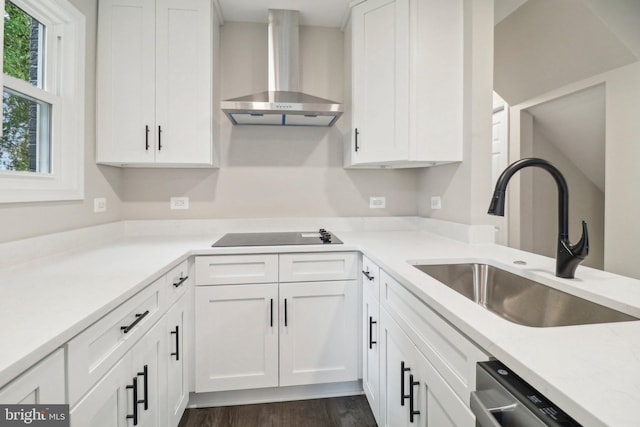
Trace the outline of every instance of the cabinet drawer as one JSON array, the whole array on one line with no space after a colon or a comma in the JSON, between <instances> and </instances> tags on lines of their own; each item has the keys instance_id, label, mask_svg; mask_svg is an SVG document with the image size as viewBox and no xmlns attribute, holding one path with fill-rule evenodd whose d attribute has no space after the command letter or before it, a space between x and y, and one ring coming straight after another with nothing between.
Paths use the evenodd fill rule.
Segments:
<instances>
[{"instance_id":1,"label":"cabinet drawer","mask_svg":"<svg viewBox=\"0 0 640 427\"><path fill-rule=\"evenodd\" d=\"M358 257L356 253L350 252L330 252L328 253L316 253L280 254L280 261L279 282L286 282L327 281L332 280L351 280L357 278Z\"/></svg>"},{"instance_id":2,"label":"cabinet drawer","mask_svg":"<svg viewBox=\"0 0 640 427\"><path fill-rule=\"evenodd\" d=\"M65 404L65 384L64 349L58 349L43 360L39 362L11 382L7 385L0 389L0 402L3 404Z\"/></svg>"},{"instance_id":3,"label":"cabinet drawer","mask_svg":"<svg viewBox=\"0 0 640 427\"><path fill-rule=\"evenodd\" d=\"M196 285L246 284L257 283L272 283L278 281L278 254L271 254L269 255L236 255L204 256L196 257L195 264L195 269Z\"/></svg>"},{"instance_id":4,"label":"cabinet drawer","mask_svg":"<svg viewBox=\"0 0 640 427\"><path fill-rule=\"evenodd\" d=\"M410 292L381 269L380 280L381 291L380 298L381 303L411 338L420 351L424 354L448 384L464 402L469 402L470 392L475 389L475 366L478 361L488 360L489 356Z\"/></svg>"},{"instance_id":5,"label":"cabinet drawer","mask_svg":"<svg viewBox=\"0 0 640 427\"><path fill-rule=\"evenodd\" d=\"M151 327L161 316L161 310L162 292L166 285L166 276L153 283L112 311L67 343L69 403L72 405L116 363Z\"/></svg>"},{"instance_id":6,"label":"cabinet drawer","mask_svg":"<svg viewBox=\"0 0 640 427\"><path fill-rule=\"evenodd\" d=\"M167 293L166 291L167 302L166 307L171 307L185 292L191 281L189 278L189 264L187 260L185 260L166 274L166 285Z\"/></svg>"},{"instance_id":7,"label":"cabinet drawer","mask_svg":"<svg viewBox=\"0 0 640 427\"><path fill-rule=\"evenodd\" d=\"M379 283L380 269L378 266L365 256L362 256L362 271L363 293L374 296L377 301L379 298Z\"/></svg>"}]
</instances>

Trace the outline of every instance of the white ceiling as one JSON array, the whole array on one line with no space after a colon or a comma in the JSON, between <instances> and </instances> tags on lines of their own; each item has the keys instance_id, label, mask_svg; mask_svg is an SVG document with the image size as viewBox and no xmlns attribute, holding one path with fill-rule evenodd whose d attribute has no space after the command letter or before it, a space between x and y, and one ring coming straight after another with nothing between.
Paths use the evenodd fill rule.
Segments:
<instances>
[{"instance_id":1,"label":"white ceiling","mask_svg":"<svg viewBox=\"0 0 640 427\"><path fill-rule=\"evenodd\" d=\"M300 25L312 26L335 27L341 27L348 10L348 6L354 0L215 0L218 2L224 21L239 22L252 22L267 23L268 9L279 9L298 10L300 13Z\"/></svg>"},{"instance_id":2,"label":"white ceiling","mask_svg":"<svg viewBox=\"0 0 640 427\"><path fill-rule=\"evenodd\" d=\"M534 124L545 137L551 142L590 180L602 191L605 192L605 85L600 85L529 108L527 111L534 116Z\"/></svg>"}]
</instances>

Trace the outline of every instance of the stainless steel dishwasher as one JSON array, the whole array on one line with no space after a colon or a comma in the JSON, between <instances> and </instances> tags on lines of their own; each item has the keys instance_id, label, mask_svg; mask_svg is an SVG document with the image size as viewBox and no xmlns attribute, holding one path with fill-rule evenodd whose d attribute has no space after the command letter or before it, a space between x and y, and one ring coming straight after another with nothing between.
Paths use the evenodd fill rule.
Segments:
<instances>
[{"instance_id":1,"label":"stainless steel dishwasher","mask_svg":"<svg viewBox=\"0 0 640 427\"><path fill-rule=\"evenodd\" d=\"M499 361L494 360L486 362L478 362L476 370L476 391L471 393L470 407L476 418L476 427L543 427L547 426L558 427L582 426L564 412Z\"/></svg>"}]
</instances>

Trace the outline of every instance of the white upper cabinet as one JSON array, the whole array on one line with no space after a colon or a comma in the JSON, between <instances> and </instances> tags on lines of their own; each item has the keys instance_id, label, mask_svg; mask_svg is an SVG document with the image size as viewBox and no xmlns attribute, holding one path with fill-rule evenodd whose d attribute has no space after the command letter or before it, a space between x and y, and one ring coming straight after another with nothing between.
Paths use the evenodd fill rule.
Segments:
<instances>
[{"instance_id":1,"label":"white upper cabinet","mask_svg":"<svg viewBox=\"0 0 640 427\"><path fill-rule=\"evenodd\" d=\"M97 77L97 162L120 166L184 166L209 167L214 165L213 145L212 92L214 51L212 42L218 38L218 29L209 0L100 0L99 6Z\"/></svg>"},{"instance_id":2,"label":"white upper cabinet","mask_svg":"<svg viewBox=\"0 0 640 427\"><path fill-rule=\"evenodd\" d=\"M462 0L368 0L353 7L350 24L344 41L351 46L345 46L347 67L351 67L352 120L350 133L345 140L345 167L422 167L462 160L463 66L463 17Z\"/></svg>"}]
</instances>

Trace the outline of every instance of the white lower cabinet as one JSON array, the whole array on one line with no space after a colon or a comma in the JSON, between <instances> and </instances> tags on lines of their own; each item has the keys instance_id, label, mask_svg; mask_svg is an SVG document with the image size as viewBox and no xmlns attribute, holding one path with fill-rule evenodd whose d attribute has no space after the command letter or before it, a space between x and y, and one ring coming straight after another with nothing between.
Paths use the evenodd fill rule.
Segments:
<instances>
[{"instance_id":1,"label":"white lower cabinet","mask_svg":"<svg viewBox=\"0 0 640 427\"><path fill-rule=\"evenodd\" d=\"M137 378L138 416L138 426L160 427L166 424L165 408L167 385L167 376L166 378L168 354L167 348L168 340L165 334L167 327L164 317L137 343L132 352L132 363L133 375Z\"/></svg>"},{"instance_id":2,"label":"white lower cabinet","mask_svg":"<svg viewBox=\"0 0 640 427\"><path fill-rule=\"evenodd\" d=\"M283 312L280 317L280 386L352 381L358 380L357 356L358 352L357 324L358 320L358 302L357 281L330 281L280 284L280 307Z\"/></svg>"},{"instance_id":3,"label":"white lower cabinet","mask_svg":"<svg viewBox=\"0 0 640 427\"><path fill-rule=\"evenodd\" d=\"M161 405L164 400L164 391L166 387L162 367L166 341L163 339L165 324L164 319L159 322L121 359L100 380L71 410L71 427L115 427L135 425L156 427L163 426L166 421Z\"/></svg>"},{"instance_id":4,"label":"white lower cabinet","mask_svg":"<svg viewBox=\"0 0 640 427\"><path fill-rule=\"evenodd\" d=\"M467 406L446 383L431 364L418 349L411 340L385 310L381 308L381 343L380 378L381 401L379 425L398 427L402 426L447 427L474 427L475 419Z\"/></svg>"},{"instance_id":5,"label":"white lower cabinet","mask_svg":"<svg viewBox=\"0 0 640 427\"><path fill-rule=\"evenodd\" d=\"M222 257L217 261L214 256L197 257L195 305L195 391L199 393L354 381L358 380L358 361L359 295L356 277L357 254L351 253L339 253L256 255ZM261 267L278 258L280 283L255 283L276 276L271 273L247 274L252 268L261 272L272 270ZM233 278L230 284L220 284L222 275L212 271L224 272L224 277ZM300 277L313 278L307 281L290 281Z\"/></svg>"},{"instance_id":6,"label":"white lower cabinet","mask_svg":"<svg viewBox=\"0 0 640 427\"><path fill-rule=\"evenodd\" d=\"M65 380L64 349L58 349L53 353L11 382L0 389L0 401L4 404L63 404L66 402L65 391Z\"/></svg>"},{"instance_id":7,"label":"white lower cabinet","mask_svg":"<svg viewBox=\"0 0 640 427\"><path fill-rule=\"evenodd\" d=\"M172 427L177 427L188 402L189 392L189 365L188 361L190 357L187 344L186 334L189 330L189 298L183 297L166 313L166 321L165 336L168 340L168 344L165 356L167 363L167 385L166 389L167 403L167 426Z\"/></svg>"},{"instance_id":8,"label":"white lower cabinet","mask_svg":"<svg viewBox=\"0 0 640 427\"><path fill-rule=\"evenodd\" d=\"M114 427L129 426L128 415L134 416L132 401L134 390L126 387L134 387L131 372L131 355L129 354L119 361L107 374L103 376L90 392L83 397L70 411L71 426L76 427L90 426L95 427Z\"/></svg>"},{"instance_id":9,"label":"white lower cabinet","mask_svg":"<svg viewBox=\"0 0 640 427\"><path fill-rule=\"evenodd\" d=\"M364 392L379 426L392 427L405 426L458 427L471 427L475 425L475 419L468 406L470 390L475 388L475 362L488 359L489 355L465 337L401 284L367 258L363 256L363 302L362 323L363 333L363 366L362 379Z\"/></svg>"},{"instance_id":10,"label":"white lower cabinet","mask_svg":"<svg viewBox=\"0 0 640 427\"><path fill-rule=\"evenodd\" d=\"M175 304L168 310L165 295L166 276L159 279L84 331L68 343L67 350L76 356L67 360L70 379L78 379L88 372L95 372L94 366L100 366L104 373L96 378L96 382L77 381L76 393L80 396L71 402L71 427L129 427L133 426L152 427L176 427L186 407L189 389L189 358L187 340L190 325L189 318L192 294L186 275L189 265L184 263L179 266L182 271L180 280L169 283L171 287L180 288L168 301ZM119 326L123 308L134 313L139 312L140 302L147 314L124 316L125 320L133 317L135 325L124 327L111 327L111 322ZM93 346L95 342L100 340L110 345ZM91 335L96 331L107 331L94 337L92 342ZM146 307L148 302L153 302L153 313ZM91 384L84 393L80 385ZM116 345L122 336L127 348L122 344ZM151 317L159 320L146 323Z\"/></svg>"},{"instance_id":11,"label":"white lower cabinet","mask_svg":"<svg viewBox=\"0 0 640 427\"><path fill-rule=\"evenodd\" d=\"M196 326L195 345L196 359L195 392L205 392L270 387L278 386L278 284L272 284L201 286L196 287L195 300L195 322Z\"/></svg>"},{"instance_id":12,"label":"white lower cabinet","mask_svg":"<svg viewBox=\"0 0 640 427\"><path fill-rule=\"evenodd\" d=\"M368 277L377 277L378 272L373 273L367 269L362 271L369 273L363 280L362 328L363 333L362 370L362 385L373 414L377 422L380 423L379 415L380 407L380 376L379 369L380 347L379 330L380 330L379 307L379 303L377 295L377 287L375 287L373 281L368 279Z\"/></svg>"},{"instance_id":13,"label":"white lower cabinet","mask_svg":"<svg viewBox=\"0 0 640 427\"><path fill-rule=\"evenodd\" d=\"M303 283L205 286L198 286L196 292L196 392L222 391L357 380L357 281L336 281Z\"/></svg>"},{"instance_id":14,"label":"white lower cabinet","mask_svg":"<svg viewBox=\"0 0 640 427\"><path fill-rule=\"evenodd\" d=\"M410 407L408 402L410 385L409 387L410 374L414 380L418 380L415 359L415 348L412 342L382 309L380 341L381 346L380 363L380 382L381 400L379 425L397 427L409 425L410 417L409 411ZM419 409L414 395L414 411Z\"/></svg>"}]
</instances>

